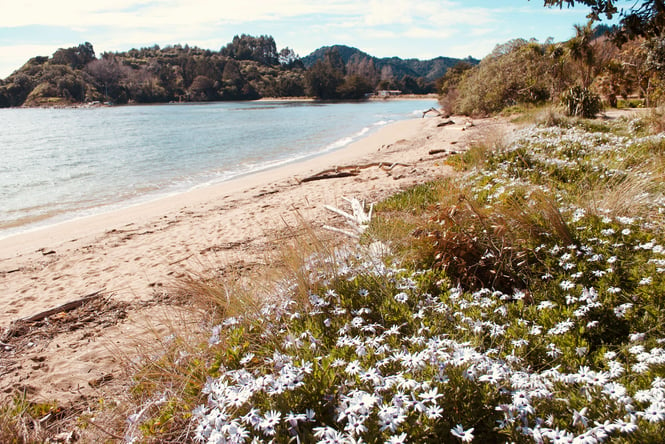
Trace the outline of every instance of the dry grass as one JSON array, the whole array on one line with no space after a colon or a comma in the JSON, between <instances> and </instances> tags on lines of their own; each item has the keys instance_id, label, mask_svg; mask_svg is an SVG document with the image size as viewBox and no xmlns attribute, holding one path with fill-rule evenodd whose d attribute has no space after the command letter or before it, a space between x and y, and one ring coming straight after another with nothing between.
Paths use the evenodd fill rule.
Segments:
<instances>
[{"instance_id":1,"label":"dry grass","mask_svg":"<svg viewBox=\"0 0 665 444\"><path fill-rule=\"evenodd\" d=\"M0 407L0 441L4 444L21 444L42 443L59 432L57 428L68 416L70 420L72 415L54 403L38 403L28 401L25 394L17 394L12 401Z\"/></svg>"},{"instance_id":2,"label":"dry grass","mask_svg":"<svg viewBox=\"0 0 665 444\"><path fill-rule=\"evenodd\" d=\"M318 284L312 272L318 270L335 273L338 265L335 259L337 249L330 246L343 244L343 239L332 240L326 233L319 233L303 221L300 227L292 229L289 238L277 251L266 255L262 265L251 269L208 265L209 272L192 272L176 281L169 289L180 301L186 301L182 314L172 318L170 323L160 321L162 328L154 330L152 342L137 345L142 351L139 361L128 362L134 383L132 390L131 411L124 416L134 419L124 426L126 436L140 437L143 442L176 443L191 441L190 419L192 410L202 402L202 389L208 377L215 377L224 364L233 358L233 347L226 347L229 339L221 335L212 339L211 334L215 326L230 318L237 318L247 326L247 335L252 338L252 343L276 348L268 334L252 335L251 319L262 319L261 311L267 301L279 303L284 293L288 292L290 298L304 304L308 303L309 295ZM109 415L109 429L124 429Z\"/></svg>"},{"instance_id":3,"label":"dry grass","mask_svg":"<svg viewBox=\"0 0 665 444\"><path fill-rule=\"evenodd\" d=\"M661 171L655 170L654 165L650 165L639 168L643 171L652 171L648 174L631 174L624 178L607 181L595 185L585 197L592 212L598 215L618 216L628 214L642 217L648 220L655 221L661 219L662 215L654 211L653 199L654 195L663 194L662 184L665 183L665 174Z\"/></svg>"}]
</instances>

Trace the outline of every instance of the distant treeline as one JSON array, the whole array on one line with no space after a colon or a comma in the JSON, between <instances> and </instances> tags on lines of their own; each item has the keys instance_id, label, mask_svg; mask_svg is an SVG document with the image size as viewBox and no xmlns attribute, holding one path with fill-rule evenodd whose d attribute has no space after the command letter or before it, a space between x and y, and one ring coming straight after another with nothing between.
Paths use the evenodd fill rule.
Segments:
<instances>
[{"instance_id":1,"label":"distant treeline","mask_svg":"<svg viewBox=\"0 0 665 444\"><path fill-rule=\"evenodd\" d=\"M120 104L183 101L193 102L227 100L250 100L265 97L292 97L309 96L322 99L357 99L379 90L398 90L406 94L420 94L438 92L436 81L460 59L440 58L429 61L393 59L378 59L353 48L338 46L323 48L302 59L290 48L278 49L272 36L240 35L218 51L179 45L134 49L124 52L106 52L97 58L91 43L86 42L75 47L59 49L50 57L34 57L7 78L0 81L0 107L64 105L97 101ZM478 61L467 59L472 64Z\"/></svg>"}]
</instances>

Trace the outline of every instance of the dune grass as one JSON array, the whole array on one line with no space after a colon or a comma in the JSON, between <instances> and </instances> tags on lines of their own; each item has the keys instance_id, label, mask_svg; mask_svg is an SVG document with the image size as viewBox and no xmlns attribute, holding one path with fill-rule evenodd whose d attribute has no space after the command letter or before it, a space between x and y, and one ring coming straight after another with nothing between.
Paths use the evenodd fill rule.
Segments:
<instances>
[{"instance_id":1,"label":"dune grass","mask_svg":"<svg viewBox=\"0 0 665 444\"><path fill-rule=\"evenodd\" d=\"M665 142L656 112L640 118L603 122L564 118L550 113L513 134L492 136L447 161L461 173L458 177L422 184L377 204L376 216L358 244L329 244L310 229L278 258L280 273L263 273L242 286L237 276L226 280L198 275L183 282L180 291L208 313L197 336L174 334L160 353L145 360L136 374L133 392L136 405L123 436L137 442L392 442L619 442L632 443L661 442L665 420L665 190L662 179Z\"/></svg>"},{"instance_id":2,"label":"dune grass","mask_svg":"<svg viewBox=\"0 0 665 444\"><path fill-rule=\"evenodd\" d=\"M663 232L663 134L654 135L653 115L641 121L598 122L566 119L550 115L545 118L558 126L529 125L507 139L486 141L448 160L464 175L415 187L376 205L377 216L357 247L327 248L296 255L291 275L265 303L249 302L236 291L222 290L218 307L219 319L197 358L195 389L178 399L189 426L187 438L197 442L598 442L660 442L665 414L665 305L665 236ZM218 293L199 282L190 283L194 293Z\"/></svg>"}]
</instances>

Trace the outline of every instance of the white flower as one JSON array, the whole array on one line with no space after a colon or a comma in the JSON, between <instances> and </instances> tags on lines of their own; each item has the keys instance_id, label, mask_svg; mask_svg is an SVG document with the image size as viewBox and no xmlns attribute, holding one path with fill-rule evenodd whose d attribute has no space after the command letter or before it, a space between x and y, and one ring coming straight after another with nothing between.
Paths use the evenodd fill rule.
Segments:
<instances>
[{"instance_id":1,"label":"white flower","mask_svg":"<svg viewBox=\"0 0 665 444\"><path fill-rule=\"evenodd\" d=\"M249 363L254 357L255 356L254 353L248 352L250 353L245 354L245 356L238 362L243 366Z\"/></svg>"},{"instance_id":2,"label":"white flower","mask_svg":"<svg viewBox=\"0 0 665 444\"><path fill-rule=\"evenodd\" d=\"M650 277L646 277L642 278L638 284L639 285L648 285L652 283L653 278L649 276Z\"/></svg>"},{"instance_id":3,"label":"white flower","mask_svg":"<svg viewBox=\"0 0 665 444\"><path fill-rule=\"evenodd\" d=\"M279 424L281 417L281 413L275 410L271 410L266 414L259 424L259 428L263 430L265 434L273 436L276 432L275 427Z\"/></svg>"},{"instance_id":4,"label":"white flower","mask_svg":"<svg viewBox=\"0 0 665 444\"><path fill-rule=\"evenodd\" d=\"M356 360L349 362L345 369L345 372L351 376L356 375L362 370L359 361Z\"/></svg>"},{"instance_id":5,"label":"white flower","mask_svg":"<svg viewBox=\"0 0 665 444\"><path fill-rule=\"evenodd\" d=\"M648 421L652 423L663 421L665 418L665 411L663 402L657 402L652 404L643 412L638 414Z\"/></svg>"},{"instance_id":6,"label":"white flower","mask_svg":"<svg viewBox=\"0 0 665 444\"><path fill-rule=\"evenodd\" d=\"M471 428L465 431L461 424L457 424L452 430L451 428L451 434L459 439L463 442L471 442L474 437L473 433L474 428Z\"/></svg>"},{"instance_id":7,"label":"white flower","mask_svg":"<svg viewBox=\"0 0 665 444\"><path fill-rule=\"evenodd\" d=\"M438 393L438 389L439 388L435 387L424 393L422 393L418 396L425 402L435 403L437 399L438 399L444 396L443 395Z\"/></svg>"},{"instance_id":8,"label":"white flower","mask_svg":"<svg viewBox=\"0 0 665 444\"><path fill-rule=\"evenodd\" d=\"M391 405L384 405L379 409L378 413L380 429L381 431L390 430L391 432L395 432L398 426L403 423L406 418L405 414L403 409L397 406Z\"/></svg>"},{"instance_id":9,"label":"white flower","mask_svg":"<svg viewBox=\"0 0 665 444\"><path fill-rule=\"evenodd\" d=\"M628 422L618 419L614 422L620 432L625 434L629 434L632 433L638 429L637 425L633 422Z\"/></svg>"},{"instance_id":10,"label":"white flower","mask_svg":"<svg viewBox=\"0 0 665 444\"><path fill-rule=\"evenodd\" d=\"M397 302L404 303L407 301L408 301L408 294L404 292L397 293L394 297Z\"/></svg>"},{"instance_id":11,"label":"white flower","mask_svg":"<svg viewBox=\"0 0 665 444\"><path fill-rule=\"evenodd\" d=\"M436 405L432 405L426 407L425 413L428 418L432 420L435 420L442 417L443 410L440 406Z\"/></svg>"},{"instance_id":12,"label":"white flower","mask_svg":"<svg viewBox=\"0 0 665 444\"><path fill-rule=\"evenodd\" d=\"M407 437L406 433L403 433L398 436L392 435L386 442L386 444L402 444L406 442Z\"/></svg>"},{"instance_id":13,"label":"white flower","mask_svg":"<svg viewBox=\"0 0 665 444\"><path fill-rule=\"evenodd\" d=\"M573 426L582 425L586 427L588 423L588 421L585 415L586 415L588 408L589 407L585 407L580 410L581 411L574 410L573 413L573 420L572 424Z\"/></svg>"},{"instance_id":14,"label":"white flower","mask_svg":"<svg viewBox=\"0 0 665 444\"><path fill-rule=\"evenodd\" d=\"M565 291L569 290L575 287L575 283L572 282L567 280L563 280L559 285L561 289L562 288Z\"/></svg>"}]
</instances>

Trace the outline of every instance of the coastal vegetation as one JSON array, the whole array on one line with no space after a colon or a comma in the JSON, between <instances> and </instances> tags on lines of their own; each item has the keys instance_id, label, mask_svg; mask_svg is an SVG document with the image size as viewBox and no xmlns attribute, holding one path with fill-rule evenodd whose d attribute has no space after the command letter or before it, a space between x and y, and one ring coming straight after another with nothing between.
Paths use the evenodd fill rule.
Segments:
<instances>
[{"instance_id":1,"label":"coastal vegetation","mask_svg":"<svg viewBox=\"0 0 665 444\"><path fill-rule=\"evenodd\" d=\"M515 39L499 45L475 67L464 63L447 71L440 81L441 102L448 112L471 115L489 115L506 110L542 105L546 103L559 104L571 115L591 117L601 110L601 106L613 107L638 105L648 107L657 106L665 101L665 36L662 32L663 12L657 9L654 2L635 2L641 8L623 13L622 27L594 26L594 21L601 13L611 15L617 11L612 2L582 2L596 5L590 15L591 19L586 25L575 25L575 36L564 42L555 42L550 39L542 43L535 40ZM560 5L565 2L546 1L545 4Z\"/></svg>"},{"instance_id":2,"label":"coastal vegetation","mask_svg":"<svg viewBox=\"0 0 665 444\"><path fill-rule=\"evenodd\" d=\"M133 362L132 405L118 408L123 420L100 425L94 418L102 418L114 408L102 403L98 412L80 416L81 428L102 431L101 435L128 442L242 443L247 442L373 442L662 443L665 420L665 200L665 110L661 107L616 119L594 120L603 97L608 105L624 105L635 97L648 106L663 102L662 38L647 33L620 46L606 37L595 37L589 24L564 44L518 40L500 46L477 66L466 62L448 70L440 81L443 105L451 112L482 115L529 110L518 117L523 126L509 134L490 134L444 159L459 175L419 185L380 202L358 242L328 243L310 229L285 248L271 273L279 278L188 276L176 291L193 307L201 308L200 328L158 337L160 351ZM343 57L331 50L304 75L309 86L351 95L367 86L342 69ZM38 417L54 406L34 405L21 398L0 411L0 438L18 443L41 427ZM596 13L611 13L612 1L588 2ZM550 102L563 106L535 107ZM245 53L232 47L227 54Z\"/></svg>"},{"instance_id":3,"label":"coastal vegetation","mask_svg":"<svg viewBox=\"0 0 665 444\"><path fill-rule=\"evenodd\" d=\"M240 35L218 51L179 45L134 49L124 52L104 53L97 59L92 44L87 42L76 47L59 49L50 57L42 56L32 58L22 67L0 82L0 107L69 105L90 102L132 103L191 102L226 100L251 100L263 97L296 97L309 96L322 99L357 99L381 89L394 89L406 93L422 94L435 92L435 80L460 60L441 57L428 61L375 58L354 48L339 46L323 48L302 59L289 48L278 50L274 39L270 36Z\"/></svg>"},{"instance_id":4,"label":"coastal vegetation","mask_svg":"<svg viewBox=\"0 0 665 444\"><path fill-rule=\"evenodd\" d=\"M381 202L358 244L329 244L312 235L298 238L292 249L284 248L281 279L260 285L252 278L249 288L221 278L196 276L185 281L179 291L210 313L197 341L190 332L175 333L164 341L163 352L146 359L135 374L133 392L137 402L124 433L127 440L165 442L583 442L660 442L665 414L663 403L663 277L665 260L663 164L663 110L608 122L569 118L548 108L511 136L491 135L446 161L460 172L459 176L419 185Z\"/></svg>"}]
</instances>

